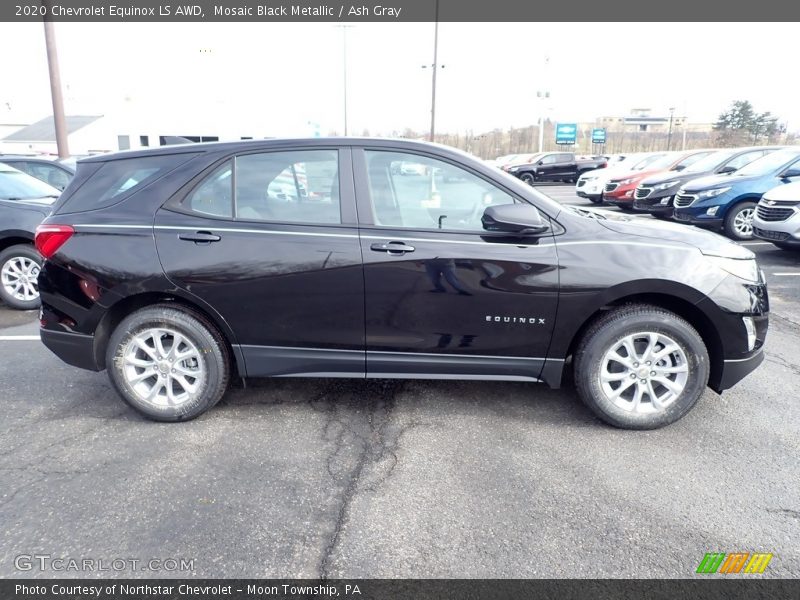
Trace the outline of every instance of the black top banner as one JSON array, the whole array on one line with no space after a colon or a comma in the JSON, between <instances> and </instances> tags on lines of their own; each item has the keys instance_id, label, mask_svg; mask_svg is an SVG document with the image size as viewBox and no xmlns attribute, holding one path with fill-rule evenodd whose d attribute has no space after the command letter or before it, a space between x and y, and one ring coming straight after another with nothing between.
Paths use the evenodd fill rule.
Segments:
<instances>
[{"instance_id":1,"label":"black top banner","mask_svg":"<svg viewBox=\"0 0 800 600\"><path fill-rule=\"evenodd\" d=\"M667 2L643 2L639 0L581 0L565 1L539 0L389 0L350 2L335 0L188 0L184 2L169 0L3 0L0 4L0 21L18 22L47 20L69 22L380 22L623 22L663 21L704 22L734 21L761 22L800 20L800 4L781 0L762 0L757 3L723 1L671 0ZM717 43L711 31L709 36L697 44ZM565 43L569 38L569 31L565 29ZM661 40L667 46L671 40Z\"/></svg>"}]
</instances>

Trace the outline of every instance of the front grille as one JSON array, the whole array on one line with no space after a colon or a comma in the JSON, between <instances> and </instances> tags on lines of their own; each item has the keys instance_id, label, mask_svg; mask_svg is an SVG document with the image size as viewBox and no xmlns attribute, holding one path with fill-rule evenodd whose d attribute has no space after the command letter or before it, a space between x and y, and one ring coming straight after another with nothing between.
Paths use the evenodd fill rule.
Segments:
<instances>
[{"instance_id":1,"label":"front grille","mask_svg":"<svg viewBox=\"0 0 800 600\"><path fill-rule=\"evenodd\" d=\"M782 241L787 239L790 237L790 233L760 229L762 228L753 227L754 234L760 238L772 240L777 241Z\"/></svg>"},{"instance_id":2,"label":"front grille","mask_svg":"<svg viewBox=\"0 0 800 600\"><path fill-rule=\"evenodd\" d=\"M757 204L756 214L760 220L773 222L780 221L784 221L794 214L793 208L773 206L769 206L761 203Z\"/></svg>"},{"instance_id":3,"label":"front grille","mask_svg":"<svg viewBox=\"0 0 800 600\"><path fill-rule=\"evenodd\" d=\"M679 194L675 196L674 206L679 207L686 207L691 205L696 199L696 195L686 194Z\"/></svg>"},{"instance_id":4,"label":"front grille","mask_svg":"<svg viewBox=\"0 0 800 600\"><path fill-rule=\"evenodd\" d=\"M577 183L577 187L579 188L584 186L586 182L585 180L579 179Z\"/></svg>"},{"instance_id":5,"label":"front grille","mask_svg":"<svg viewBox=\"0 0 800 600\"><path fill-rule=\"evenodd\" d=\"M634 198L637 199L643 199L648 197L653 190L653 187L643 187L641 186L636 188Z\"/></svg>"},{"instance_id":6,"label":"front grille","mask_svg":"<svg viewBox=\"0 0 800 600\"><path fill-rule=\"evenodd\" d=\"M612 183L607 183L604 188L604 192L611 192L615 190L619 187L620 184L611 182Z\"/></svg>"}]
</instances>

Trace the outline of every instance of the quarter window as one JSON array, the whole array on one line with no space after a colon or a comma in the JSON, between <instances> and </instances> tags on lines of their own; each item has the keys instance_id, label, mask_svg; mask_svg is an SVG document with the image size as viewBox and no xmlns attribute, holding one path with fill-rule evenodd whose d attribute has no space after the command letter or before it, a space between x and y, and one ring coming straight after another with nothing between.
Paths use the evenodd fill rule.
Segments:
<instances>
[{"instance_id":1,"label":"quarter window","mask_svg":"<svg viewBox=\"0 0 800 600\"><path fill-rule=\"evenodd\" d=\"M370 193L376 224L389 227L417 229L434 229L458 231L483 231L481 218L487 206L514 203L514 198L487 181L471 173L443 161L421 156L395 152L366 150L366 155Z\"/></svg>"}]
</instances>

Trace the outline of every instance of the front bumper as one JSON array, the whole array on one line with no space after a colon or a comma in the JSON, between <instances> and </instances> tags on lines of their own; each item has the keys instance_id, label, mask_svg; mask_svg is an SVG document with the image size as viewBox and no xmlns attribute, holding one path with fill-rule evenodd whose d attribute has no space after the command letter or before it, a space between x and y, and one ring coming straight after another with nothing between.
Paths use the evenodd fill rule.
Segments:
<instances>
[{"instance_id":1,"label":"front bumper","mask_svg":"<svg viewBox=\"0 0 800 600\"><path fill-rule=\"evenodd\" d=\"M758 213L754 216L753 223L753 232L756 237L770 241L800 246L800 212L796 212L794 215L782 221L765 221L758 217Z\"/></svg>"},{"instance_id":2,"label":"front bumper","mask_svg":"<svg viewBox=\"0 0 800 600\"><path fill-rule=\"evenodd\" d=\"M753 371L763 362L764 358L763 348L757 351L747 358L737 359L724 359L720 380L713 387L714 391L720 392L731 388Z\"/></svg>"},{"instance_id":3,"label":"front bumper","mask_svg":"<svg viewBox=\"0 0 800 600\"><path fill-rule=\"evenodd\" d=\"M652 214L672 214L673 210L674 194L671 193L667 195L658 195L652 194L645 198L641 199L634 199L633 208L638 211L645 212Z\"/></svg>"},{"instance_id":4,"label":"front bumper","mask_svg":"<svg viewBox=\"0 0 800 600\"><path fill-rule=\"evenodd\" d=\"M715 215L710 215L706 214L705 207L696 211L692 206L691 208L674 208L672 215L673 219L678 222L686 223L700 226L717 228L721 226L723 222L723 218Z\"/></svg>"}]
</instances>

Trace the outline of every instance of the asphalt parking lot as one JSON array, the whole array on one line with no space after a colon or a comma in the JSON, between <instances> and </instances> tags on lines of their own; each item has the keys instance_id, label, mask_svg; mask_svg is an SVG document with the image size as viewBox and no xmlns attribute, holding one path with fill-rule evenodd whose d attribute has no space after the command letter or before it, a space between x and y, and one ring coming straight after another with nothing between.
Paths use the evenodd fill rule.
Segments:
<instances>
[{"instance_id":1,"label":"asphalt parking lot","mask_svg":"<svg viewBox=\"0 0 800 600\"><path fill-rule=\"evenodd\" d=\"M772 316L764 364L722 397L708 390L691 414L668 428L650 432L619 431L594 420L570 388L554 391L533 384L417 381L267 380L236 385L220 406L195 421L172 425L144 421L117 398L104 373L84 372L64 365L38 342L36 315L0 309L0 419L4 425L0 433L0 577L91 576L99 574L15 569L15 556L45 554L55 558L128 559L194 559L193 571L104 571L101 576L284 577L691 577L706 552L773 552L765 577L800 577L800 405L796 392L800 387L800 257L756 241L747 245L757 253L770 285ZM539 188L562 203L588 205L563 184Z\"/></svg>"}]
</instances>

